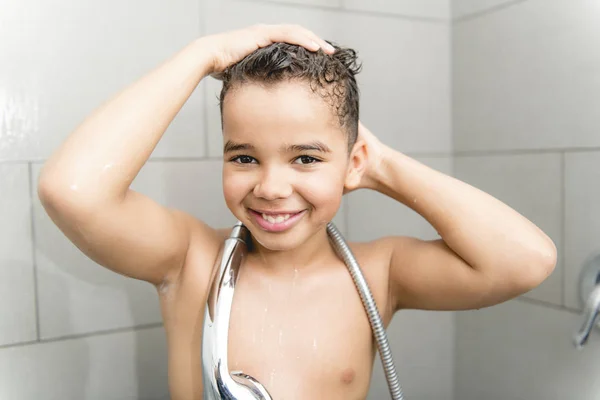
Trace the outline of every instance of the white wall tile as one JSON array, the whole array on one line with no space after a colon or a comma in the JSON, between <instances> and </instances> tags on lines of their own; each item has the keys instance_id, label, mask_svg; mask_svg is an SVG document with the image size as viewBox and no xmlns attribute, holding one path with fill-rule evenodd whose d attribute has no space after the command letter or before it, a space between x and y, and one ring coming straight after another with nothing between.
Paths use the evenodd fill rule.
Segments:
<instances>
[{"instance_id":1,"label":"white wall tile","mask_svg":"<svg viewBox=\"0 0 600 400\"><path fill-rule=\"evenodd\" d=\"M0 399L43 399L48 400L81 399L91 400L126 399L165 400L169 398L168 386L166 338L162 327L95 336L83 338L0 349Z\"/></svg>"},{"instance_id":2,"label":"white wall tile","mask_svg":"<svg viewBox=\"0 0 600 400\"><path fill-rule=\"evenodd\" d=\"M348 234L351 241L370 241L384 236L395 235L405 235L428 239L440 238L435 229L421 216L411 209L393 199L374 191L368 190L358 190L347 195L348 209ZM417 160L443 173L452 175L452 160L448 156L438 158L417 158Z\"/></svg>"},{"instance_id":3,"label":"white wall tile","mask_svg":"<svg viewBox=\"0 0 600 400\"><path fill-rule=\"evenodd\" d=\"M364 69L357 77L361 93L361 120L386 144L405 153L428 152L448 152L452 150L450 112L450 73L449 69L450 51L449 42L450 28L447 24L438 24L409 20L402 20L350 13L344 15L343 24L338 37L340 42L356 49Z\"/></svg>"},{"instance_id":4,"label":"white wall tile","mask_svg":"<svg viewBox=\"0 0 600 400\"><path fill-rule=\"evenodd\" d=\"M577 351L572 344L572 336L580 327L582 319L576 314L527 303L521 300L514 300L491 308L456 313L457 331L456 393L455 398L462 400L560 400L564 399L597 400L600 392L600 381L597 376L600 369L600 331L594 330L586 347L581 351Z\"/></svg>"},{"instance_id":5,"label":"white wall tile","mask_svg":"<svg viewBox=\"0 0 600 400\"><path fill-rule=\"evenodd\" d=\"M527 149L600 146L600 122L597 105L600 101L600 81L597 75L600 59L597 43L600 39L600 14L597 0L575 0L567 2L559 0L528 0L489 14L455 24L453 32L453 129L455 150L506 149Z\"/></svg>"},{"instance_id":6,"label":"white wall tile","mask_svg":"<svg viewBox=\"0 0 600 400\"><path fill-rule=\"evenodd\" d=\"M34 159L47 157L89 113L114 94L161 63L200 34L199 2L192 0L169 2L155 0L88 2L79 4L69 0L48 3L40 0L9 1L0 16L0 37L11 39L0 41L0 111L3 121L0 125L0 138L4 139L0 151L0 159ZM198 156L204 153L202 118L202 92L193 94L174 122L154 154L163 156Z\"/></svg>"},{"instance_id":7,"label":"white wall tile","mask_svg":"<svg viewBox=\"0 0 600 400\"><path fill-rule=\"evenodd\" d=\"M34 280L31 236L30 194L28 164L0 164L0 345L36 340L36 332Z\"/></svg>"},{"instance_id":8,"label":"white wall tile","mask_svg":"<svg viewBox=\"0 0 600 400\"><path fill-rule=\"evenodd\" d=\"M490 12L498 9L499 7L513 4L523 0L455 0L451 0L451 12L453 18L459 18L488 11Z\"/></svg>"},{"instance_id":9,"label":"white wall tile","mask_svg":"<svg viewBox=\"0 0 600 400\"><path fill-rule=\"evenodd\" d=\"M504 155L459 157L455 157L455 176L460 179L488 193L502 201L530 220L544 231L556 243L559 253L562 253L561 208L561 159L559 154L531 154L527 155ZM562 305L562 280L563 264L559 261L554 271L540 286L524 295L531 298L551 302L558 305Z\"/></svg>"},{"instance_id":10,"label":"white wall tile","mask_svg":"<svg viewBox=\"0 0 600 400\"><path fill-rule=\"evenodd\" d=\"M405 17L433 19L444 21L450 19L450 0L396 0L392 1L386 0L344 0L344 8L360 11L366 11L390 14L394 14Z\"/></svg>"},{"instance_id":11,"label":"white wall tile","mask_svg":"<svg viewBox=\"0 0 600 400\"><path fill-rule=\"evenodd\" d=\"M333 8L339 8L342 6L343 0L259 0L264 1L276 3L288 4L292 4L304 6L313 6ZM255 1L253 0L244 0L247 1Z\"/></svg>"},{"instance_id":12,"label":"white wall tile","mask_svg":"<svg viewBox=\"0 0 600 400\"><path fill-rule=\"evenodd\" d=\"M394 318L387 330L388 336L401 386L406 399L425 400L453 400L454 384L454 359L455 325L453 312L445 312L410 310L401 310ZM373 400L388 399L390 396L379 356L375 360L375 365L368 399Z\"/></svg>"},{"instance_id":13,"label":"white wall tile","mask_svg":"<svg viewBox=\"0 0 600 400\"><path fill-rule=\"evenodd\" d=\"M565 288L565 300L568 307L580 308L579 280L583 265L587 260L600 253L600 188L597 184L600 180L600 152L591 152L589 153L567 153L565 157Z\"/></svg>"},{"instance_id":14,"label":"white wall tile","mask_svg":"<svg viewBox=\"0 0 600 400\"><path fill-rule=\"evenodd\" d=\"M244 1L210 1L206 13L206 23L209 34L260 23L299 23L325 38L356 49L364 70L357 76L361 93L361 118L386 144L405 152L447 152L451 150L449 72L449 25L354 13L337 12L321 9L296 8L269 3L252 3ZM209 147L211 156L221 156L221 135L218 108L212 106L209 111ZM214 104L214 90L207 90L208 102Z\"/></svg>"},{"instance_id":15,"label":"white wall tile","mask_svg":"<svg viewBox=\"0 0 600 400\"><path fill-rule=\"evenodd\" d=\"M38 266L41 336L45 338L151 323L161 321L157 296L154 288L148 283L123 277L101 267L83 255L54 225L36 199L35 205L36 251ZM131 187L149 196L160 203L184 210L212 225L220 227L232 225L234 220L224 204L221 187L220 162L147 162ZM38 165L35 177L39 171Z\"/></svg>"}]
</instances>

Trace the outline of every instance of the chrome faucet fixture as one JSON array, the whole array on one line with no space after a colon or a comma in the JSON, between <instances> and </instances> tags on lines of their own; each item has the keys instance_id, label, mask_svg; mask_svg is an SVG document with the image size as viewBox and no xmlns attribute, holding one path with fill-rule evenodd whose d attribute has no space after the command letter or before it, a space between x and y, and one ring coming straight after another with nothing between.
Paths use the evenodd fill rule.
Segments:
<instances>
[{"instance_id":1,"label":"chrome faucet fixture","mask_svg":"<svg viewBox=\"0 0 600 400\"><path fill-rule=\"evenodd\" d=\"M273 400L265 387L254 378L242 372L230 372L228 366L228 334L231 310L236 282L250 242L250 231L239 221L225 241L213 270L205 312L201 355L202 360L204 391L204 400ZM337 254L345 263L354 281L368 316L382 360L384 371L393 400L402 400L403 396L396 372L384 327L374 300L358 264L347 244L333 223L329 223L327 227L329 238Z\"/></svg>"},{"instance_id":2,"label":"chrome faucet fixture","mask_svg":"<svg viewBox=\"0 0 600 400\"><path fill-rule=\"evenodd\" d=\"M579 331L574 335L573 340L575 346L580 349L586 344L594 326L597 326L597 317L600 311L600 255L597 255L586 262L583 268L579 285L580 297L584 307L583 311L584 319L583 323Z\"/></svg>"},{"instance_id":3,"label":"chrome faucet fixture","mask_svg":"<svg viewBox=\"0 0 600 400\"><path fill-rule=\"evenodd\" d=\"M580 329L574 337L574 343L577 348L581 348L585 345L596 322L596 319L598 315L600 306L600 285L594 288L585 305L584 312L584 321Z\"/></svg>"}]
</instances>

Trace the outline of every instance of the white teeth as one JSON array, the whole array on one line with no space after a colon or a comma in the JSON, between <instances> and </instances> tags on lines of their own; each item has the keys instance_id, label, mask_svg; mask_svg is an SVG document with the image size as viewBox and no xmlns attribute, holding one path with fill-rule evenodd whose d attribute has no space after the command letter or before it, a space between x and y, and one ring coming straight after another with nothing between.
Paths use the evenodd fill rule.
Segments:
<instances>
[{"instance_id":1,"label":"white teeth","mask_svg":"<svg viewBox=\"0 0 600 400\"><path fill-rule=\"evenodd\" d=\"M270 215L264 214L263 212L262 217L263 219L273 224L283 222L290 218L290 214Z\"/></svg>"}]
</instances>

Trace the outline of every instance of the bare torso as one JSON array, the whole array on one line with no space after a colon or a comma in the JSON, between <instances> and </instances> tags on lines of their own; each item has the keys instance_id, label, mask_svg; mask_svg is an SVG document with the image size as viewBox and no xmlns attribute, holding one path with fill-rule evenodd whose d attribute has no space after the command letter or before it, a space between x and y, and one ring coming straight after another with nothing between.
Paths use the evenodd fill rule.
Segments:
<instances>
[{"instance_id":1,"label":"bare torso","mask_svg":"<svg viewBox=\"0 0 600 400\"><path fill-rule=\"evenodd\" d=\"M233 302L229 338L229 368L233 371L240 370L259 380L267 389L275 400L312 399L366 399L376 349L367 317L357 291L345 265L333 255L327 263L317 268L285 268L275 273L261 268L260 263L250 255L241 270ZM210 257L192 248L177 284L159 290L168 343L169 361L169 385L173 400L202 400L201 339L207 288L215 253ZM353 244L352 249L362 268L386 325L390 322L387 260L374 244Z\"/></svg>"}]
</instances>

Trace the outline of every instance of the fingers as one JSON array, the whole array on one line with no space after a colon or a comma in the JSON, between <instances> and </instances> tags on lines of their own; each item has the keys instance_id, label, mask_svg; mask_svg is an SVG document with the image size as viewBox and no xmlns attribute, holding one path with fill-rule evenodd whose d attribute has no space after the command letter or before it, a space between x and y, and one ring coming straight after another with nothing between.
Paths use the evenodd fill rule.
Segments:
<instances>
[{"instance_id":1,"label":"fingers","mask_svg":"<svg viewBox=\"0 0 600 400\"><path fill-rule=\"evenodd\" d=\"M282 42L299 45L309 50L314 51L321 49L326 53L331 54L335 52L335 49L327 42L311 31L299 25L291 24L285 24L281 25L261 25L257 26L257 29L261 30L270 43Z\"/></svg>"}]
</instances>

